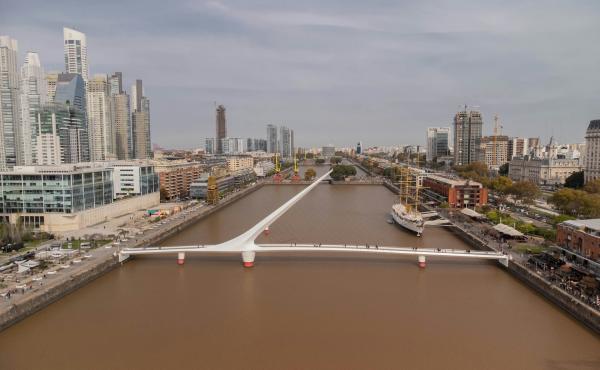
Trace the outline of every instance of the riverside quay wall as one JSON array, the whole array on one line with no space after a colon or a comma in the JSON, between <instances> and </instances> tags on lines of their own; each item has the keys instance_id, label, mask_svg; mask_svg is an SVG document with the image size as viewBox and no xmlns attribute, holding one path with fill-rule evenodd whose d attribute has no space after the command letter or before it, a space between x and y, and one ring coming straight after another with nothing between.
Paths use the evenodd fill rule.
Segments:
<instances>
[{"instance_id":1,"label":"riverside quay wall","mask_svg":"<svg viewBox=\"0 0 600 370\"><path fill-rule=\"evenodd\" d=\"M72 275L65 280L46 286L44 289L32 292L27 298L17 303L10 306L8 310L3 311L0 315L0 331L1 331L31 315L72 292L83 286L116 267L119 265L117 257L110 257L97 261L86 270Z\"/></svg>"},{"instance_id":2,"label":"riverside quay wall","mask_svg":"<svg viewBox=\"0 0 600 370\"><path fill-rule=\"evenodd\" d=\"M548 282L524 266L519 263L511 261L508 267L510 273L542 295L547 299L563 309L579 321L588 327L596 333L600 335L600 313L587 305L581 303L568 294L556 286L552 285Z\"/></svg>"},{"instance_id":3,"label":"riverside quay wall","mask_svg":"<svg viewBox=\"0 0 600 370\"><path fill-rule=\"evenodd\" d=\"M561 308L596 333L600 335L600 312L580 302L556 286L551 284L540 276L517 261L511 260L506 270L512 275L543 296L547 299ZM455 224L450 230L470 245L476 249L493 251L494 249L483 240Z\"/></svg>"},{"instance_id":4,"label":"riverside quay wall","mask_svg":"<svg viewBox=\"0 0 600 370\"><path fill-rule=\"evenodd\" d=\"M27 296L0 312L0 331L1 331L31 315L72 292L82 287L106 273L119 266L118 257L112 253L92 259L85 270L79 271L56 281L48 281L44 287L27 293ZM264 183L259 183L251 187L246 188L228 197L217 205L204 207L184 219L165 225L164 231L157 235L145 238L132 245L132 247L140 247L144 245L157 244L193 224L241 198L263 187Z\"/></svg>"}]
</instances>

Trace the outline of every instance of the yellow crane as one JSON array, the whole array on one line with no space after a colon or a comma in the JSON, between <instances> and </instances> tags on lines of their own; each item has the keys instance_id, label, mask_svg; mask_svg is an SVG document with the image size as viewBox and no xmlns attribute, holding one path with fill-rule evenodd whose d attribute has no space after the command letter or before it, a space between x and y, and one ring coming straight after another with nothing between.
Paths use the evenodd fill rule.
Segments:
<instances>
[{"instance_id":1,"label":"yellow crane","mask_svg":"<svg viewBox=\"0 0 600 370\"><path fill-rule=\"evenodd\" d=\"M281 166L278 157L278 153L275 153L275 172L278 173L281 171Z\"/></svg>"},{"instance_id":2,"label":"yellow crane","mask_svg":"<svg viewBox=\"0 0 600 370\"><path fill-rule=\"evenodd\" d=\"M292 180L293 182L297 182L300 181L298 163L296 154L294 154L294 175L292 176Z\"/></svg>"},{"instance_id":3,"label":"yellow crane","mask_svg":"<svg viewBox=\"0 0 600 370\"><path fill-rule=\"evenodd\" d=\"M298 168L297 157L295 153L294 156L294 171L297 176L298 173Z\"/></svg>"}]
</instances>

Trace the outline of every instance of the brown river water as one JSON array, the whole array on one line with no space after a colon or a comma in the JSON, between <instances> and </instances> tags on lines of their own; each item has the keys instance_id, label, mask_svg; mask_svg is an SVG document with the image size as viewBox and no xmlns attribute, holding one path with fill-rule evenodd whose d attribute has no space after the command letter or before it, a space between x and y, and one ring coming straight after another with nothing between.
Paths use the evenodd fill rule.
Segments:
<instances>
[{"instance_id":1,"label":"brown river water","mask_svg":"<svg viewBox=\"0 0 600 370\"><path fill-rule=\"evenodd\" d=\"M311 254L279 255L257 255L255 268L243 269L239 256L187 256L185 266L177 266L175 256L137 258L8 329L0 333L0 369L551 369L600 369L600 338L504 271L493 262L428 260L427 269L419 270L415 258L396 256L333 255ZM395 196L382 186L319 185L271 227L271 235L259 237L259 242L347 243L454 248L468 247L445 228L429 228L421 239L385 221ZM271 186L262 188L165 241L164 246L221 242L242 232L300 190L301 186Z\"/></svg>"}]
</instances>

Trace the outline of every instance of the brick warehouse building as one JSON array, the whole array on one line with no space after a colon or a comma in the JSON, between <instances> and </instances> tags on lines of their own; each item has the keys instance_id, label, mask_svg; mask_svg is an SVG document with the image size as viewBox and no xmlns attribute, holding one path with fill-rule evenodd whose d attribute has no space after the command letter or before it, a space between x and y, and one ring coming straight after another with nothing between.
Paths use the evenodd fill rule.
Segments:
<instances>
[{"instance_id":1,"label":"brick warehouse building","mask_svg":"<svg viewBox=\"0 0 600 370\"><path fill-rule=\"evenodd\" d=\"M600 261L600 219L588 219L586 220L571 220L563 222L557 225L557 242L559 245L571 250L576 253L593 260Z\"/></svg>"},{"instance_id":2,"label":"brick warehouse building","mask_svg":"<svg viewBox=\"0 0 600 370\"><path fill-rule=\"evenodd\" d=\"M481 206L487 204L488 198L488 191L481 183L469 180L455 179L451 179L438 175L428 174L423 180L424 191L428 196L441 202L447 202L451 208L473 208L477 206Z\"/></svg>"}]
</instances>

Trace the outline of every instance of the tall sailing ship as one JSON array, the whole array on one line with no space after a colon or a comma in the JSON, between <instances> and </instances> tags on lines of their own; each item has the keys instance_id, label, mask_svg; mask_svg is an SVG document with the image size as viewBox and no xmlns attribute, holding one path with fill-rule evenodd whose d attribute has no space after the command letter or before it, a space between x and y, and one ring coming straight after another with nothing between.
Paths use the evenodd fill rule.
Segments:
<instances>
[{"instance_id":1,"label":"tall sailing ship","mask_svg":"<svg viewBox=\"0 0 600 370\"><path fill-rule=\"evenodd\" d=\"M417 236L421 236L424 230L425 221L421 213L418 209L419 195L419 190L421 186L422 177L419 172L406 167L400 167L400 193L398 203L392 205L391 215L394 221L399 225L417 234Z\"/></svg>"}]
</instances>

